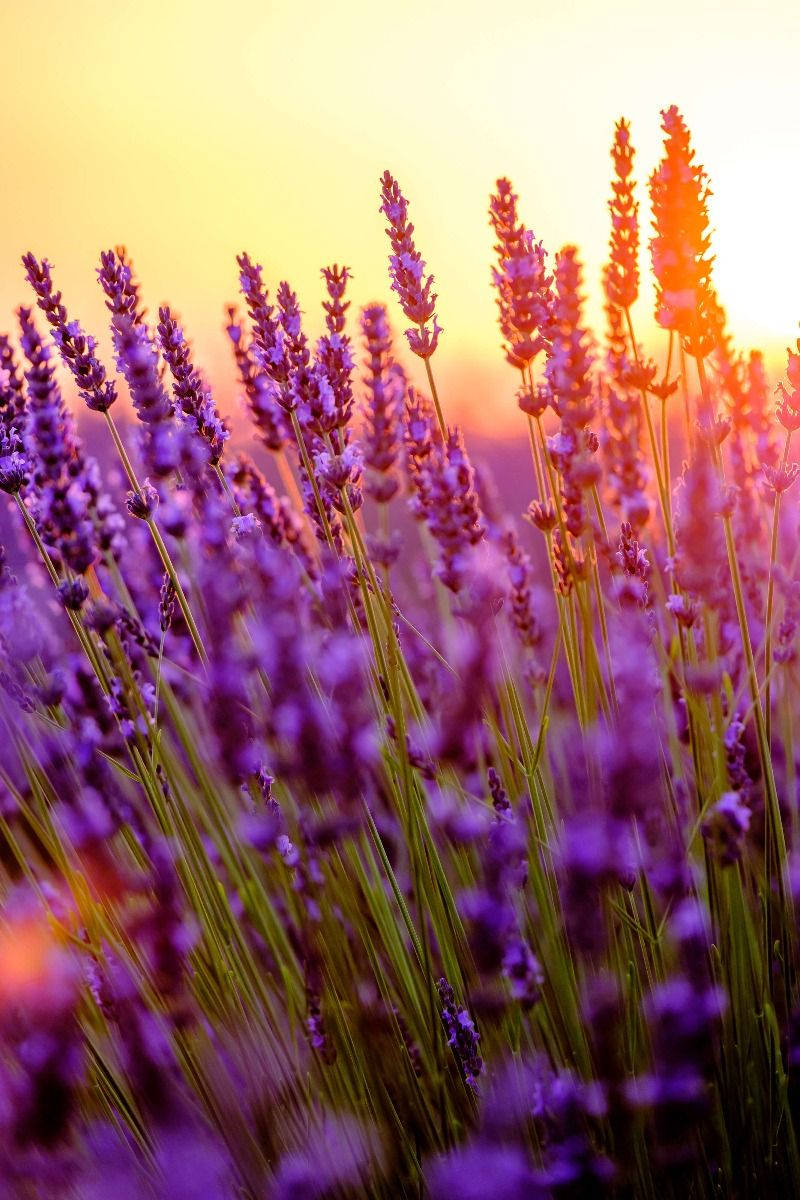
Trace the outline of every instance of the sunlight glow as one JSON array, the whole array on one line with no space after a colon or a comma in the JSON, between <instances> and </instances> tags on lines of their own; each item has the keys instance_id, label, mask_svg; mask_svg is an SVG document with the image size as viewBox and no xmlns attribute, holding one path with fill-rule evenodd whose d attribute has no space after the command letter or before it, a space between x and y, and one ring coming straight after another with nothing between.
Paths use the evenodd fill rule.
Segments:
<instances>
[{"instance_id":1,"label":"sunlight glow","mask_svg":"<svg viewBox=\"0 0 800 1200\"><path fill-rule=\"evenodd\" d=\"M408 1L402 12L356 0L344 6L244 0L233 14L203 0L56 3L42 0L33 34L26 5L6 4L0 17L0 97L17 118L6 131L5 185L0 196L0 298L5 324L25 293L18 257L25 248L52 259L68 304L92 331L105 331L105 314L93 274L100 248L122 242L129 247L152 311L166 297L183 316L202 363L223 390L234 385L222 325L223 303L236 295L235 253L246 248L263 263L272 284L290 272L313 329L319 326L320 266L343 261L354 270L353 304L388 298L385 239L378 210L378 178L390 166L409 198L421 248L436 278L443 335L438 362L447 391L469 380L465 405L485 430L514 422L513 378L501 359L488 280L491 245L485 203L498 174L512 178L525 219L552 252L570 241L582 248L595 326L601 319L599 280L607 244L609 149L617 116L631 119L646 233L646 177L659 156L659 109L674 102L683 110L712 183L720 297L741 343L763 342L770 361L775 361L800 318L800 238L796 221L798 114L791 95L798 10L785 2L762 5L757 23L743 0L717 10L679 0L665 10L625 0L609 12L587 0L559 5L511 0L496 28L487 32L484 5ZM648 312L636 322L646 332Z\"/></svg>"}]
</instances>

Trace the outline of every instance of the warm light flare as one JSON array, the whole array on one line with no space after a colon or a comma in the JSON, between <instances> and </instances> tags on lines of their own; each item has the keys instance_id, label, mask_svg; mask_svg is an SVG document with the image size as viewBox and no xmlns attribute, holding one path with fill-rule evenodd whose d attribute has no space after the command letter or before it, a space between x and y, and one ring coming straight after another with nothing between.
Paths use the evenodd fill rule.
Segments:
<instances>
[{"instance_id":1,"label":"warm light flare","mask_svg":"<svg viewBox=\"0 0 800 1200\"><path fill-rule=\"evenodd\" d=\"M59 1008L64 996L71 995L73 978L72 967L65 956L63 944L44 915L30 913L19 917L0 931L0 1015L5 1007L16 1005L53 1005Z\"/></svg>"}]
</instances>

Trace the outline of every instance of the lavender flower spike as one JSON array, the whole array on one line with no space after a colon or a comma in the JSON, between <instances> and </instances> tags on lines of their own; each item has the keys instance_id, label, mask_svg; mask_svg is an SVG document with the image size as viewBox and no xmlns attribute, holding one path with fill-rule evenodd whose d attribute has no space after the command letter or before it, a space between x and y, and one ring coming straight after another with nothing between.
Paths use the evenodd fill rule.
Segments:
<instances>
[{"instance_id":1,"label":"lavender flower spike","mask_svg":"<svg viewBox=\"0 0 800 1200\"><path fill-rule=\"evenodd\" d=\"M33 506L35 519L46 544L56 550L70 568L78 573L86 571L96 556L95 536L89 513L89 497L84 483L85 467L70 417L62 399L51 360L49 346L44 343L32 318L31 309L19 308L22 347L30 368L25 373L29 402L29 420L26 438L26 447L32 463Z\"/></svg>"},{"instance_id":2,"label":"lavender flower spike","mask_svg":"<svg viewBox=\"0 0 800 1200\"><path fill-rule=\"evenodd\" d=\"M112 327L118 318L125 318L137 325L143 323L145 313L140 300L139 286L134 277L132 266L124 247L118 247L114 250L109 250L101 253L101 266L97 271L98 279L106 296L106 306L112 314Z\"/></svg>"},{"instance_id":3,"label":"lavender flower spike","mask_svg":"<svg viewBox=\"0 0 800 1200\"><path fill-rule=\"evenodd\" d=\"M178 451L172 419L172 405L159 375L157 353L143 324L136 324L126 317L116 318L118 341L119 367L128 382L136 414L146 427L144 454L148 469L157 477L164 477L174 470L178 462Z\"/></svg>"},{"instance_id":4,"label":"lavender flower spike","mask_svg":"<svg viewBox=\"0 0 800 1200\"><path fill-rule=\"evenodd\" d=\"M414 227L408 219L408 204L397 182L387 169L382 177L382 201L380 210L386 217L389 223L386 230L393 250L389 259L392 287L398 296L404 313L416 328L407 330L406 335L412 352L425 360L436 350L441 329L437 323L435 309L437 296L432 291L434 280L432 275L425 276L425 263L415 245L413 237Z\"/></svg>"},{"instance_id":5,"label":"lavender flower spike","mask_svg":"<svg viewBox=\"0 0 800 1200\"><path fill-rule=\"evenodd\" d=\"M95 354L97 343L93 337L84 333L77 321L68 321L66 308L61 301L62 293L54 289L51 273L51 264L44 258L40 264L30 251L22 259L27 278L37 297L37 304L53 330L53 336L62 359L76 380L82 398L92 411L107 412L118 397L115 383L107 378L105 368Z\"/></svg>"},{"instance_id":6,"label":"lavender flower spike","mask_svg":"<svg viewBox=\"0 0 800 1200\"><path fill-rule=\"evenodd\" d=\"M364 453L365 463L371 472L366 491L378 501L387 502L397 492L398 480L391 472L399 453L401 408L406 386L404 371L391 358L392 342L385 306L374 303L364 308L361 315L361 327L366 353L365 365L366 369L365 382L369 396L365 405L366 427Z\"/></svg>"},{"instance_id":7,"label":"lavender flower spike","mask_svg":"<svg viewBox=\"0 0 800 1200\"><path fill-rule=\"evenodd\" d=\"M447 1035L448 1044L452 1049L465 1082L474 1090L477 1086L477 1080L483 1069L483 1061L478 1051L480 1036L467 1010L456 1005L453 989L446 978L442 977L437 981L437 988L442 1007L441 1016Z\"/></svg>"},{"instance_id":8,"label":"lavender flower spike","mask_svg":"<svg viewBox=\"0 0 800 1200\"><path fill-rule=\"evenodd\" d=\"M220 461L229 432L219 415L209 390L204 387L202 379L192 363L190 349L182 329L167 305L159 309L158 337L163 355L172 376L174 393L183 414L194 426L196 433L207 444L210 462L214 465Z\"/></svg>"}]
</instances>

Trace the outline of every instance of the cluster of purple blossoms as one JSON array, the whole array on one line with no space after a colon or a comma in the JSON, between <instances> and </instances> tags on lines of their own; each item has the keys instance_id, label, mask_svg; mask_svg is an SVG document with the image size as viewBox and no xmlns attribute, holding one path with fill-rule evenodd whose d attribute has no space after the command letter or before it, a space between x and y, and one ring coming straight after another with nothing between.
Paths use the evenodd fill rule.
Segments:
<instances>
[{"instance_id":1,"label":"cluster of purple blossoms","mask_svg":"<svg viewBox=\"0 0 800 1200\"><path fill-rule=\"evenodd\" d=\"M466 1009L456 1004L454 990L445 977L441 977L436 984L441 1005L441 1017L447 1037L447 1042L452 1051L464 1080L470 1087L475 1088L484 1064L478 1050L480 1037L473 1020Z\"/></svg>"},{"instance_id":2,"label":"cluster of purple blossoms","mask_svg":"<svg viewBox=\"0 0 800 1200\"><path fill-rule=\"evenodd\" d=\"M149 473L159 480L168 476L177 468L180 460L179 434L174 421L173 404L164 386L160 372L157 352L144 325L121 317L116 320L116 340L119 366L128 383L135 411L144 428L142 455Z\"/></svg>"},{"instance_id":3,"label":"cluster of purple blossoms","mask_svg":"<svg viewBox=\"0 0 800 1200\"><path fill-rule=\"evenodd\" d=\"M512 998L528 1010L539 1000L544 979L542 968L524 933L518 908L527 880L523 826L512 806L494 768L487 774L495 816L486 837L478 840L482 870L481 886L461 895L460 910L467 922L472 952L479 969L489 982L502 974L506 981Z\"/></svg>"},{"instance_id":4,"label":"cluster of purple blossoms","mask_svg":"<svg viewBox=\"0 0 800 1200\"><path fill-rule=\"evenodd\" d=\"M628 1088L629 1101L634 1108L643 1108L651 1113L655 1128L656 1155L670 1177L679 1182L687 1167L708 1149L698 1144L696 1132L710 1099L710 1083L714 1076L713 1031L718 1027L726 1006L724 994L711 978L708 916L695 899L685 899L675 910L670 923L680 956L681 972L654 987L644 1004L653 1043L653 1071L631 1081Z\"/></svg>"},{"instance_id":5,"label":"cluster of purple blossoms","mask_svg":"<svg viewBox=\"0 0 800 1200\"><path fill-rule=\"evenodd\" d=\"M438 436L430 409L424 400L410 390L405 423L406 462L414 497L413 512L418 518L424 520L442 555L435 571L441 582L454 593L459 592L463 586L470 562L470 550L482 540L485 533L474 483L474 473L459 430L450 431L445 442Z\"/></svg>"},{"instance_id":6,"label":"cluster of purple blossoms","mask_svg":"<svg viewBox=\"0 0 800 1200\"><path fill-rule=\"evenodd\" d=\"M708 813L703 822L702 829L703 836L713 848L715 853L723 864L730 865L741 858L743 846L751 821L751 812L738 791L729 791L724 793Z\"/></svg>"},{"instance_id":7,"label":"cluster of purple blossoms","mask_svg":"<svg viewBox=\"0 0 800 1200\"><path fill-rule=\"evenodd\" d=\"M533 233L520 223L517 208L518 198L507 179L497 180L495 193L490 197L489 214L494 234L497 239L494 249L499 263L491 272L496 290L500 329L503 336L507 361L525 373L539 353L549 345L552 302L551 286L553 278L547 274L545 250L541 242L536 242Z\"/></svg>"},{"instance_id":8,"label":"cluster of purple blossoms","mask_svg":"<svg viewBox=\"0 0 800 1200\"><path fill-rule=\"evenodd\" d=\"M119 319L137 324L143 324L146 313L142 306L139 286L133 272L133 267L124 247L119 246L112 250L101 252L101 265L97 270L98 280L106 298L105 303L112 317L112 333Z\"/></svg>"},{"instance_id":9,"label":"cluster of purple blossoms","mask_svg":"<svg viewBox=\"0 0 800 1200\"><path fill-rule=\"evenodd\" d=\"M442 331L436 319L436 293L432 293L433 275L425 275L425 264L414 242L414 226L408 219L408 203L395 180L387 170L382 177L381 211L389 223L386 230L392 247L389 263L393 289L398 297L404 314L414 327L405 331L412 353L424 359L430 358L435 351Z\"/></svg>"},{"instance_id":10,"label":"cluster of purple blossoms","mask_svg":"<svg viewBox=\"0 0 800 1200\"><path fill-rule=\"evenodd\" d=\"M641 395L632 384L622 314L618 306L609 302L605 310L608 319L607 350L608 381L603 391L603 422L600 438L609 483L613 490L613 497L625 519L638 529L645 525L650 515L650 505L648 497L648 473L641 444ZM608 296L608 279L606 275L606 287Z\"/></svg>"},{"instance_id":11,"label":"cluster of purple blossoms","mask_svg":"<svg viewBox=\"0 0 800 1200\"><path fill-rule=\"evenodd\" d=\"M302 559L305 569L313 571L304 543L302 522L286 496L279 496L254 463L247 455L241 453L229 470L229 477L235 491L237 503L243 514L252 514L259 522L265 536L275 545L293 549Z\"/></svg>"},{"instance_id":12,"label":"cluster of purple blossoms","mask_svg":"<svg viewBox=\"0 0 800 1200\"><path fill-rule=\"evenodd\" d=\"M96 354L97 344L93 337L84 333L77 321L69 321L67 311L62 302L62 293L54 289L51 273L51 265L45 258L40 264L31 252L22 258L27 279L34 291L39 306L53 332L53 337L62 360L75 378L81 396L91 411L107 412L117 398L116 383L107 378L105 369Z\"/></svg>"},{"instance_id":13,"label":"cluster of purple blossoms","mask_svg":"<svg viewBox=\"0 0 800 1200\"><path fill-rule=\"evenodd\" d=\"M729 503L723 492L708 449L700 443L693 459L687 466L682 477L676 528L677 545L676 578L682 588L712 605L719 606L726 567L725 550L719 516L725 512Z\"/></svg>"},{"instance_id":14,"label":"cluster of purple blossoms","mask_svg":"<svg viewBox=\"0 0 800 1200\"><path fill-rule=\"evenodd\" d=\"M552 342L548 353L546 373L555 408L561 420L559 432L549 440L550 455L562 479L562 498L566 528L576 538L582 533L586 520L583 501L584 491L598 481L599 467L593 456L596 441L586 428L595 410L590 370L592 362L586 332L581 323L581 271L575 247L567 247L558 254L556 262Z\"/></svg>"},{"instance_id":15,"label":"cluster of purple blossoms","mask_svg":"<svg viewBox=\"0 0 800 1200\"><path fill-rule=\"evenodd\" d=\"M620 529L619 548L615 556L622 573L622 581L616 593L621 604L644 608L649 607L651 600L649 592L649 579L651 572L651 566L646 551L635 536L632 524L628 522L623 522Z\"/></svg>"},{"instance_id":16,"label":"cluster of purple blossoms","mask_svg":"<svg viewBox=\"0 0 800 1200\"><path fill-rule=\"evenodd\" d=\"M510 604L512 624L522 646L530 650L539 645L542 639L541 625L536 613L533 592L533 570L530 558L523 549L516 531L512 526L508 526L500 535L500 545L507 562L510 588Z\"/></svg>"},{"instance_id":17,"label":"cluster of purple blossoms","mask_svg":"<svg viewBox=\"0 0 800 1200\"><path fill-rule=\"evenodd\" d=\"M26 450L31 467L29 500L33 515L45 544L71 569L80 574L86 571L95 559L97 551L95 531L91 517L90 497L85 485L86 463L69 413L65 405L56 379L49 346L43 342L29 309L20 308L19 315L22 348L28 365L25 375L27 394Z\"/></svg>"},{"instance_id":18,"label":"cluster of purple blossoms","mask_svg":"<svg viewBox=\"0 0 800 1200\"><path fill-rule=\"evenodd\" d=\"M0 335L0 490L10 495L17 495L27 480L28 462L24 452L25 412L24 384L16 363L14 349L7 335Z\"/></svg>"},{"instance_id":19,"label":"cluster of purple blossoms","mask_svg":"<svg viewBox=\"0 0 800 1200\"><path fill-rule=\"evenodd\" d=\"M344 297L350 273L346 267L339 268L336 264L323 270L328 298L323 304L327 333L318 341L315 356L330 384L335 410L335 423L330 431L335 449L342 449L347 440L354 402L352 377L354 366L350 340L345 331L347 310L350 304Z\"/></svg>"},{"instance_id":20,"label":"cluster of purple blossoms","mask_svg":"<svg viewBox=\"0 0 800 1200\"><path fill-rule=\"evenodd\" d=\"M258 437L269 450L277 453L282 449L286 436L284 413L277 399L277 388L267 372L256 363L253 343L247 341L235 308L231 305L228 309L228 320L226 331L231 342L240 383L243 389L248 412Z\"/></svg>"},{"instance_id":21,"label":"cluster of purple blossoms","mask_svg":"<svg viewBox=\"0 0 800 1200\"><path fill-rule=\"evenodd\" d=\"M48 334L21 308L19 335L0 342L0 653L0 1195L85 1200L119 1197L308 1200L376 1195L556 1200L796 1193L800 1078L796 706L800 534L787 494L797 477L790 441L800 424L800 353L792 352L774 409L761 358L739 353L710 285L704 179L676 109L665 112L666 157L653 182L659 316L697 363L683 372L684 412L672 413L674 336L662 379L636 342L630 309L639 288L631 135L626 121L616 126L606 353L596 362L584 322L577 251L565 248L550 279L543 248L521 222L512 186L501 178L490 203L500 321L507 358L519 374L530 447L488 447L502 464L473 468L461 431L445 423L429 360L439 335L435 296L397 182L382 178L392 277L431 401L408 381L380 302L361 309L364 362L356 369L349 269L323 268L323 335L312 339L297 294L244 254L236 260L246 313L227 308L227 332L251 430L236 426L236 447L171 307L149 325L127 253L107 250L98 273L111 317L114 352L143 435L138 453L110 412L120 383L64 303L47 260L22 260ZM111 441L93 460L57 384L60 367L83 401L80 420ZM514 471L516 451L532 454L532 476ZM125 477L132 488L124 517L116 512Z\"/></svg>"},{"instance_id":22,"label":"cluster of purple blossoms","mask_svg":"<svg viewBox=\"0 0 800 1200\"><path fill-rule=\"evenodd\" d=\"M385 306L375 303L364 308L361 315L361 329L365 350L365 382L367 389L367 398L364 411L366 426L363 442L364 461L369 473L365 487L366 493L379 503L386 503L393 498L400 485L393 468L400 451L401 417L406 388L405 375L402 368L392 357L392 340Z\"/></svg>"},{"instance_id":23,"label":"cluster of purple blossoms","mask_svg":"<svg viewBox=\"0 0 800 1200\"><path fill-rule=\"evenodd\" d=\"M180 411L196 434L206 444L210 464L217 465L223 455L224 445L230 435L216 408L210 391L204 384L192 362L190 348L181 327L167 306L162 306L159 310L157 333L162 354L172 377L174 394Z\"/></svg>"}]
</instances>

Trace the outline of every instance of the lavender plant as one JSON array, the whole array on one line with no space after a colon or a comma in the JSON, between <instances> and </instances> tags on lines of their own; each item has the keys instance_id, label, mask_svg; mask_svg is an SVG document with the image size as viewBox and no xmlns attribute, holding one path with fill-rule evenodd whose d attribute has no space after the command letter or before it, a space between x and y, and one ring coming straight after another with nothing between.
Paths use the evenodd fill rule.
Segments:
<instances>
[{"instance_id":1,"label":"lavender plant","mask_svg":"<svg viewBox=\"0 0 800 1200\"><path fill-rule=\"evenodd\" d=\"M0 335L0 676L0 1197L345 1200L349 1197L731 1199L800 1195L800 1000L797 627L800 614L792 436L800 426L800 356L789 350L786 386L772 405L760 355L736 350L713 286L707 211L708 181L679 111L663 112L664 157L650 180L657 321L668 339L646 357L635 335L640 233L631 126L615 126L604 345L587 329L577 248L549 253L524 222L510 181L500 178L489 203L500 336L531 446L530 506L511 513L434 382L438 305L400 186L388 171L380 179L380 211L388 223L390 277L413 356L404 366L382 302L351 319L347 267L324 267L323 336L314 344L295 292L242 252L236 264L245 315L230 304L226 326L248 429L224 420L173 310L164 304L151 325L126 251L104 251L98 275L109 311L116 372L67 309L48 261L26 253L22 265L47 334L23 305L17 334ZM79 423L69 404L72 385L89 412Z\"/></svg>"}]
</instances>

